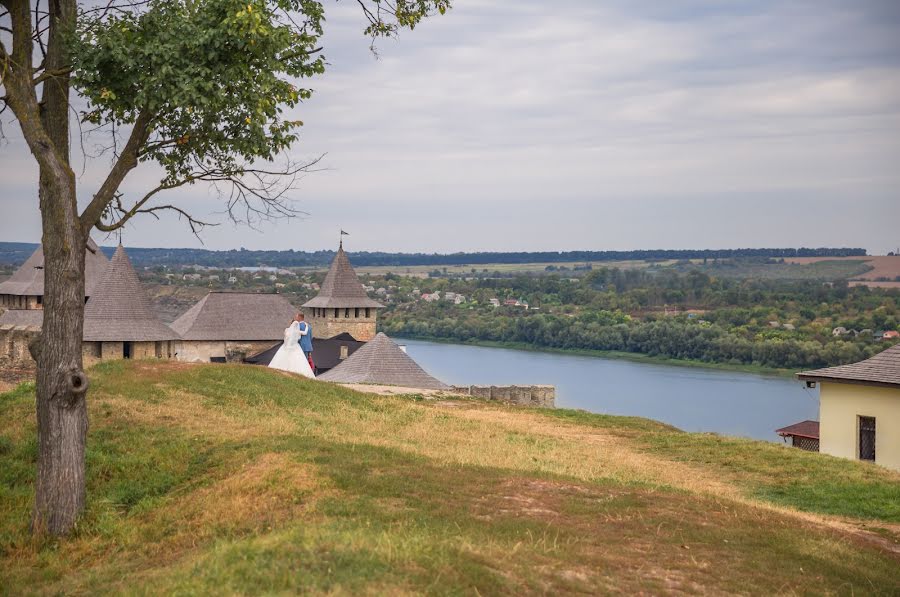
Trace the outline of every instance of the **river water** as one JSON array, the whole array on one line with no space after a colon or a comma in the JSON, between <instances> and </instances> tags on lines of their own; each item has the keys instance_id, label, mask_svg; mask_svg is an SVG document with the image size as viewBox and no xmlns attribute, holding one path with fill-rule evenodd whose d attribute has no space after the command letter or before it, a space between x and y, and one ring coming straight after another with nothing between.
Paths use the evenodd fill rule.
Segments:
<instances>
[{"instance_id":1,"label":"river water","mask_svg":"<svg viewBox=\"0 0 900 597\"><path fill-rule=\"evenodd\" d=\"M462 385L550 384L556 386L556 406L599 413L640 416L665 422L687 431L703 431L781 442L773 430L806 419L818 420L818 392L793 379L755 374L689 367L643 363L596 357L396 339L407 346L408 354L428 372L446 383Z\"/></svg>"}]
</instances>

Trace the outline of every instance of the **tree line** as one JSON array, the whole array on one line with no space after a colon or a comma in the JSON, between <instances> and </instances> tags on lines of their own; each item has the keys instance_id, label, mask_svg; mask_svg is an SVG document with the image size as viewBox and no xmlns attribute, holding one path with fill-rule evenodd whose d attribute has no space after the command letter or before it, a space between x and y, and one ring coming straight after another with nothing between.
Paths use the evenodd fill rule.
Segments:
<instances>
[{"instance_id":1,"label":"tree line","mask_svg":"<svg viewBox=\"0 0 900 597\"><path fill-rule=\"evenodd\" d=\"M743 249L718 249L682 250L664 249L621 251L512 252L484 252L441 254L431 253L349 252L350 260L357 266L458 266L473 265L623 261L628 260L659 261L700 259L777 259L799 257L835 257L866 256L866 250L862 248L747 248ZM130 258L138 266L171 266L199 265L209 267L250 267L262 265L277 267L326 267L336 255L334 251L255 250L237 249L220 251L186 248L128 248ZM20 264L38 245L30 243L2 243L0 245L0 263ZM104 252L111 256L114 247L103 247Z\"/></svg>"}]
</instances>

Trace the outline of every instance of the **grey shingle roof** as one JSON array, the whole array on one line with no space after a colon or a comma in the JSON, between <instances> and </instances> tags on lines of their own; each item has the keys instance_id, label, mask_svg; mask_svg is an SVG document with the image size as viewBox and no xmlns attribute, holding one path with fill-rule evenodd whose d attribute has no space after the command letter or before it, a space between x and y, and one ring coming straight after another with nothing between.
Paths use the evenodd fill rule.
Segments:
<instances>
[{"instance_id":1,"label":"grey shingle roof","mask_svg":"<svg viewBox=\"0 0 900 597\"><path fill-rule=\"evenodd\" d=\"M85 307L84 326L84 341L161 341L178 339L178 334L158 319L123 247L119 245Z\"/></svg>"},{"instance_id":2,"label":"grey shingle roof","mask_svg":"<svg viewBox=\"0 0 900 597\"><path fill-rule=\"evenodd\" d=\"M322 284L318 295L303 305L304 308L353 308L358 307L383 308L383 305L368 297L353 268L341 245Z\"/></svg>"},{"instance_id":3,"label":"grey shingle roof","mask_svg":"<svg viewBox=\"0 0 900 597\"><path fill-rule=\"evenodd\" d=\"M43 310L37 309L25 309L17 310L13 309L0 314L0 326L6 325L21 326L33 326L41 328L43 319Z\"/></svg>"},{"instance_id":4,"label":"grey shingle roof","mask_svg":"<svg viewBox=\"0 0 900 597\"><path fill-rule=\"evenodd\" d=\"M360 348L342 363L320 376L320 380L343 383L360 383L390 385L426 389L449 389L448 385L444 384L427 373L393 341L383 333L378 333L373 339Z\"/></svg>"},{"instance_id":5,"label":"grey shingle roof","mask_svg":"<svg viewBox=\"0 0 900 597\"><path fill-rule=\"evenodd\" d=\"M812 381L838 381L850 383L890 386L900 386L900 343L868 359L856 363L802 372L797 375L800 379Z\"/></svg>"},{"instance_id":6,"label":"grey shingle roof","mask_svg":"<svg viewBox=\"0 0 900 597\"><path fill-rule=\"evenodd\" d=\"M44 292L44 278L43 274L44 260L43 248L40 244L33 254L16 270L10 278L0 284L0 294L20 296L42 296ZM89 238L85 258L85 276L86 296L89 296L101 277L108 261L94 241Z\"/></svg>"},{"instance_id":7,"label":"grey shingle roof","mask_svg":"<svg viewBox=\"0 0 900 597\"><path fill-rule=\"evenodd\" d=\"M211 292L171 324L172 328L178 332L184 340L276 341L283 338L284 331L298 310L281 295L225 292Z\"/></svg>"}]
</instances>

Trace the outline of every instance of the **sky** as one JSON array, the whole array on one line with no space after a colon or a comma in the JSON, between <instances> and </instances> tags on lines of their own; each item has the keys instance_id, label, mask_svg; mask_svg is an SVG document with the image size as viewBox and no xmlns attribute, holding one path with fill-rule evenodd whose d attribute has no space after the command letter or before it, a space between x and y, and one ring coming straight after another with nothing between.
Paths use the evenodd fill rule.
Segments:
<instances>
[{"instance_id":1,"label":"sky","mask_svg":"<svg viewBox=\"0 0 900 597\"><path fill-rule=\"evenodd\" d=\"M341 228L349 250L421 252L840 246L863 247L877 255L900 247L900 76L900 2L889 0L740 1L455 0L453 10L378 44L377 58L370 50L357 4L326 2L325 75L312 83L316 94L296 112L305 125L291 155L297 161L323 156L319 171L307 175L293 195L304 217L247 227L228 223L213 189L197 186L161 197L223 224L203 232L202 243L176 218L134 220L123 233L124 244L134 246L317 250L335 248ZM7 112L0 152L0 241L38 241L41 232L36 192L36 168ZM79 198L86 203L109 167L109 158L79 159ZM155 186L159 172L144 166L130 175L123 188L127 199Z\"/></svg>"}]
</instances>

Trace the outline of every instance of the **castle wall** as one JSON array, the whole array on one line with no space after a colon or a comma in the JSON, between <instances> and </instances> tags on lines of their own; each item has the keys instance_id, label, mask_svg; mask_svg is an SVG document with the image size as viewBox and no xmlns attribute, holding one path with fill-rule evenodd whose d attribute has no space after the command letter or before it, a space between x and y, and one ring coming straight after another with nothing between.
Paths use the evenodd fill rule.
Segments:
<instances>
[{"instance_id":1,"label":"castle wall","mask_svg":"<svg viewBox=\"0 0 900 597\"><path fill-rule=\"evenodd\" d=\"M175 357L178 361L189 362L202 362L209 363L211 358L224 358L226 355L224 341L192 341L174 341L174 347Z\"/></svg>"},{"instance_id":2,"label":"castle wall","mask_svg":"<svg viewBox=\"0 0 900 597\"><path fill-rule=\"evenodd\" d=\"M324 339L333 337L341 333L348 333L357 340L366 342L374 338L376 334L377 320L377 310L371 309L370 317L354 317L356 309L350 309L350 317L345 317L345 309L338 309L339 317L334 316L334 309L316 309L325 312L325 316L307 314L306 319L313 328L314 337Z\"/></svg>"},{"instance_id":3,"label":"castle wall","mask_svg":"<svg viewBox=\"0 0 900 597\"><path fill-rule=\"evenodd\" d=\"M279 340L253 341L205 341L184 340L173 342L176 360L187 362L210 362L212 358L219 359L223 358L228 362L242 362L244 358L272 347Z\"/></svg>"},{"instance_id":4,"label":"castle wall","mask_svg":"<svg viewBox=\"0 0 900 597\"><path fill-rule=\"evenodd\" d=\"M453 392L484 400L501 402L509 404L550 408L555 408L555 387L551 385L515 386L472 386L453 386Z\"/></svg>"},{"instance_id":5,"label":"castle wall","mask_svg":"<svg viewBox=\"0 0 900 597\"><path fill-rule=\"evenodd\" d=\"M33 326L19 326L5 325L0 327L0 369L35 370L36 364L28 349L30 342L40 334L40 329Z\"/></svg>"}]
</instances>

